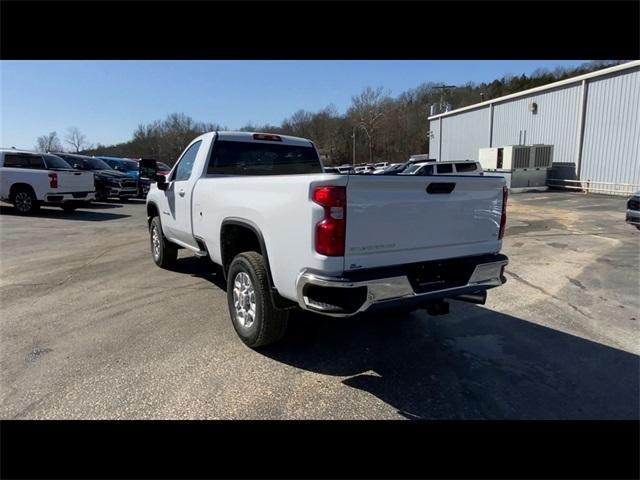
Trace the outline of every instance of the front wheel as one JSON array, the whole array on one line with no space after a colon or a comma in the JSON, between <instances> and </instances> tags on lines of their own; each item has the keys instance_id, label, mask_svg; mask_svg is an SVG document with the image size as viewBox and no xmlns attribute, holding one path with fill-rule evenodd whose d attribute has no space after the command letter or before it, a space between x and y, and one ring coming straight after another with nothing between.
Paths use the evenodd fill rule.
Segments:
<instances>
[{"instance_id":1,"label":"front wheel","mask_svg":"<svg viewBox=\"0 0 640 480\"><path fill-rule=\"evenodd\" d=\"M161 268L167 269L173 266L177 259L177 247L166 239L163 234L161 224L159 217L154 217L150 224L150 236L151 250L154 261Z\"/></svg>"},{"instance_id":2,"label":"front wheel","mask_svg":"<svg viewBox=\"0 0 640 480\"><path fill-rule=\"evenodd\" d=\"M268 280L268 274L264 259L261 255L255 252L245 252L236 256L230 265L227 277L227 291L228 307L234 328L241 339L248 347L255 348L274 343L283 337L287 328L289 312L275 307L273 303Z\"/></svg>"}]
</instances>

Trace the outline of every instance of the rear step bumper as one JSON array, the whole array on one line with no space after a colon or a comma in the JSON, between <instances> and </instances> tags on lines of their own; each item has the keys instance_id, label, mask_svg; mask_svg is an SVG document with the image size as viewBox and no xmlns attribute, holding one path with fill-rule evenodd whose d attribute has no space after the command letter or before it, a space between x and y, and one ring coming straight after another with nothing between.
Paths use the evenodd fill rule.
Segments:
<instances>
[{"instance_id":1,"label":"rear step bumper","mask_svg":"<svg viewBox=\"0 0 640 480\"><path fill-rule=\"evenodd\" d=\"M487 256L477 257L470 257L468 261L473 269L471 274L451 287L439 289L429 288L425 291L416 291L408 274L373 278L364 280L360 274L358 279L329 277L306 270L299 275L297 282L297 297L299 306L303 309L334 317L348 317L365 311L404 306L412 306L426 304L444 299L457 299L473 303L483 304L486 290L499 286L506 282L503 271L509 260L505 255L495 255L487 262ZM447 269L447 260L440 263ZM461 259L455 259L458 265ZM425 264L428 270L429 265Z\"/></svg>"}]
</instances>

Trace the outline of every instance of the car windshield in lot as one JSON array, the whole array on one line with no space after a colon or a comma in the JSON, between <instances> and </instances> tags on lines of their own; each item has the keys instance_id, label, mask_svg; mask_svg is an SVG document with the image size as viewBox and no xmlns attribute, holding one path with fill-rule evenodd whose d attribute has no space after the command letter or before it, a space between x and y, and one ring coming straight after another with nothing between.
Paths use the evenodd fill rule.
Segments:
<instances>
[{"instance_id":1,"label":"car windshield in lot","mask_svg":"<svg viewBox=\"0 0 640 480\"><path fill-rule=\"evenodd\" d=\"M412 174L422 167L424 165L420 164L413 164L408 166L400 173L407 174Z\"/></svg>"},{"instance_id":2,"label":"car windshield in lot","mask_svg":"<svg viewBox=\"0 0 640 480\"><path fill-rule=\"evenodd\" d=\"M124 168L125 171L137 171L138 169L138 163L134 161L130 160L120 160L122 161L117 161L117 162L120 166Z\"/></svg>"},{"instance_id":3,"label":"car windshield in lot","mask_svg":"<svg viewBox=\"0 0 640 480\"><path fill-rule=\"evenodd\" d=\"M108 164L101 160L96 158L88 158L72 157L71 162L77 165L79 169L84 170L113 170Z\"/></svg>"},{"instance_id":4,"label":"car windshield in lot","mask_svg":"<svg viewBox=\"0 0 640 480\"><path fill-rule=\"evenodd\" d=\"M49 154L45 154L43 157L45 161L46 167L53 170L60 169L72 169L71 165L67 162L58 156Z\"/></svg>"},{"instance_id":5,"label":"car windshield in lot","mask_svg":"<svg viewBox=\"0 0 640 480\"><path fill-rule=\"evenodd\" d=\"M208 168L208 174L241 175L277 175L323 173L322 167L318 156L314 148L310 146L302 146L264 143L227 141L221 140L215 142Z\"/></svg>"}]
</instances>

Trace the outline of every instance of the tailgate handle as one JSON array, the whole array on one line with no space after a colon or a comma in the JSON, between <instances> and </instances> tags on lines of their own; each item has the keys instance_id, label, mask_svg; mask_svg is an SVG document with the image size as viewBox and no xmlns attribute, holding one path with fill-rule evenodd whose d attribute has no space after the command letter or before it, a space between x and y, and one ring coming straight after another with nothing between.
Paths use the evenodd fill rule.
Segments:
<instances>
[{"instance_id":1,"label":"tailgate handle","mask_svg":"<svg viewBox=\"0 0 640 480\"><path fill-rule=\"evenodd\" d=\"M451 193L454 189L457 183L430 183L426 189L427 193L432 194L447 194Z\"/></svg>"}]
</instances>

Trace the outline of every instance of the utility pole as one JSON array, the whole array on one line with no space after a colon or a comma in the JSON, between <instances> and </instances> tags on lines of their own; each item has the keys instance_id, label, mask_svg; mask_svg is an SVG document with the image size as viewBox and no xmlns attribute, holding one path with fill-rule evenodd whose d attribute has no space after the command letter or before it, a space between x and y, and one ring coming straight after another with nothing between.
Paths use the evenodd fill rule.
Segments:
<instances>
[{"instance_id":1,"label":"utility pole","mask_svg":"<svg viewBox=\"0 0 640 480\"><path fill-rule=\"evenodd\" d=\"M456 88L456 86L452 85L446 85L442 84L442 85L433 87L436 89L441 89L441 93L439 109L439 113L442 113L444 109L444 100L445 92L447 89Z\"/></svg>"},{"instance_id":2,"label":"utility pole","mask_svg":"<svg viewBox=\"0 0 640 480\"><path fill-rule=\"evenodd\" d=\"M356 160L355 151L355 128L354 126L352 135L353 153L353 157L352 161L354 167L355 165L355 158Z\"/></svg>"}]
</instances>

